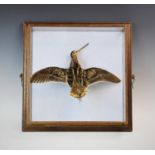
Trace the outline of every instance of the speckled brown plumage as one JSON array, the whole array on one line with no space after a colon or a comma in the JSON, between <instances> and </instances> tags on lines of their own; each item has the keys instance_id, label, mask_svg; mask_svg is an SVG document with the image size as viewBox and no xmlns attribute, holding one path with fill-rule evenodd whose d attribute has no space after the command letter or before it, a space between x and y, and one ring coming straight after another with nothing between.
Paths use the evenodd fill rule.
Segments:
<instances>
[{"instance_id":1,"label":"speckled brown plumage","mask_svg":"<svg viewBox=\"0 0 155 155\"><path fill-rule=\"evenodd\" d=\"M78 61L77 55L79 51L80 51L87 46L89 45L87 44L78 50L74 51L71 52L71 63L69 68L67 69L56 67L50 67L40 70L33 74L33 75L31 78L31 82L36 83L40 83L53 81L58 82L64 82L68 83L71 88L71 90L70 95L76 98L80 98L86 95L87 89L89 85L97 82L108 81L108 82L119 83L120 81L120 79L118 77L111 73L105 70L98 68L95 67L84 70Z\"/></svg>"}]
</instances>

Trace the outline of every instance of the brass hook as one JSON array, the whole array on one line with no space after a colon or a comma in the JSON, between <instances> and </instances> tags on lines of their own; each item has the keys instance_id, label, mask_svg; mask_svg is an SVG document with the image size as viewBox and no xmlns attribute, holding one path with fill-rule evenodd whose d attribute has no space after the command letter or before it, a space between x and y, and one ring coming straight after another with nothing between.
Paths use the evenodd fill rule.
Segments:
<instances>
[{"instance_id":1,"label":"brass hook","mask_svg":"<svg viewBox=\"0 0 155 155\"><path fill-rule=\"evenodd\" d=\"M134 90L134 84L136 79L134 74L132 74L132 87Z\"/></svg>"},{"instance_id":2,"label":"brass hook","mask_svg":"<svg viewBox=\"0 0 155 155\"><path fill-rule=\"evenodd\" d=\"M23 73L22 73L19 75L21 80L21 84L23 87Z\"/></svg>"}]
</instances>

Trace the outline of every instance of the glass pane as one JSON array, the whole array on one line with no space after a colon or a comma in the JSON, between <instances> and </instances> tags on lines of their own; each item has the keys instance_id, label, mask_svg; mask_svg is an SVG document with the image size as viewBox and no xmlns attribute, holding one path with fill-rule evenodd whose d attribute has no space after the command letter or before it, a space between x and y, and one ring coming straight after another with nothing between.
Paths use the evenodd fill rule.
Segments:
<instances>
[{"instance_id":1,"label":"glass pane","mask_svg":"<svg viewBox=\"0 0 155 155\"><path fill-rule=\"evenodd\" d=\"M124 32L122 27L62 27L34 27L32 34L32 74L39 70L51 66L55 66L63 68L69 68L70 62L71 60L70 55L71 51L78 49L84 45L84 44L89 43L89 46L79 53L78 59L79 59L81 66L85 69L93 67L96 67L104 69L118 76L121 80L121 82L117 84L106 82L91 85L88 89L87 95L83 97L81 101L70 96L70 88L67 83L56 83L54 82L39 84L32 83L32 120L35 121L125 121L125 116L124 87L125 83L124 66L124 55L125 49Z\"/></svg>"}]
</instances>

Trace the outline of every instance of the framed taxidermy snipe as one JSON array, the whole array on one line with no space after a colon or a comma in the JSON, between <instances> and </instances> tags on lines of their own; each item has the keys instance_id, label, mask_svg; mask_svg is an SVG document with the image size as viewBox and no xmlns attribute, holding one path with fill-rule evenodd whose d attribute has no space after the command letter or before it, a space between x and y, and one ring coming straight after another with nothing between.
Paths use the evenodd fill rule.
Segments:
<instances>
[{"instance_id":1,"label":"framed taxidermy snipe","mask_svg":"<svg viewBox=\"0 0 155 155\"><path fill-rule=\"evenodd\" d=\"M132 131L132 93L131 87L132 83L131 68L131 23L56 23L34 22L24 22L24 64L22 77L23 95L23 131Z\"/></svg>"}]
</instances>

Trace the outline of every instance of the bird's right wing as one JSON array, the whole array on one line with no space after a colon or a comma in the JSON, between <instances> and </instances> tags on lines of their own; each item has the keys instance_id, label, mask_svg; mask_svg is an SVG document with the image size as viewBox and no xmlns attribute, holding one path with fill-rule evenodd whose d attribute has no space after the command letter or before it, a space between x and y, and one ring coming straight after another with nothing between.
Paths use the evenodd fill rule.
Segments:
<instances>
[{"instance_id":1,"label":"bird's right wing","mask_svg":"<svg viewBox=\"0 0 155 155\"><path fill-rule=\"evenodd\" d=\"M31 78L31 82L36 83L40 83L53 81L58 82L66 82L67 80L67 69L65 69L57 67L47 67L49 68L45 68L40 70L33 74Z\"/></svg>"},{"instance_id":2,"label":"bird's right wing","mask_svg":"<svg viewBox=\"0 0 155 155\"><path fill-rule=\"evenodd\" d=\"M85 70L87 79L89 83L90 84L103 81L107 81L111 82L116 83L120 82L120 79L118 77L111 73L105 70L99 68L95 68L94 66L94 68L90 68Z\"/></svg>"}]
</instances>

